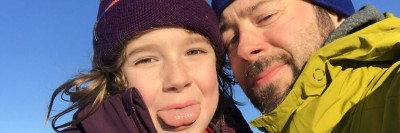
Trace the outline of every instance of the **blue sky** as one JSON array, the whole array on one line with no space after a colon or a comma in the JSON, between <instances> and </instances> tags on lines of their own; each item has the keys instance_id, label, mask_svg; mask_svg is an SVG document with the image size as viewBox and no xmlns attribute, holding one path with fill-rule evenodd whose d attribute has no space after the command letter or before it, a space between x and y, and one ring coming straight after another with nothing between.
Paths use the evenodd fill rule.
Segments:
<instances>
[{"instance_id":1,"label":"blue sky","mask_svg":"<svg viewBox=\"0 0 400 133\"><path fill-rule=\"evenodd\" d=\"M42 0L38 1L30 0L9 0L2 2L2 8L0 8L0 38L1 42L0 47L0 88L2 92L0 95L0 126L0 132L22 133L23 132L40 133L53 132L49 124L44 124L49 99L54 89L77 73L84 71L90 70L91 66L90 62L90 58L92 54L92 28L96 17L99 0ZM353 0L356 9L367 3L377 6L380 11L387 11L394 12L398 17L400 13L400 5L398 1L392 0ZM240 101L248 104L240 108L248 122L260 115L253 107L243 94L239 87L235 87L235 98ZM57 103L56 108L65 107L66 103ZM63 119L66 120L70 119L70 117Z\"/></svg>"}]
</instances>

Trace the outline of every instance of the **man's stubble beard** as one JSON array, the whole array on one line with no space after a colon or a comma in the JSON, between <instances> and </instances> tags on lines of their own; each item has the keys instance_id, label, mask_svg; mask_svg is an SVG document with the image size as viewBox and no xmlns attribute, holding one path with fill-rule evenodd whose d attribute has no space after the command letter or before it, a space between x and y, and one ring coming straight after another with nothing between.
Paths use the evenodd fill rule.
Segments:
<instances>
[{"instance_id":1,"label":"man's stubble beard","mask_svg":"<svg viewBox=\"0 0 400 133\"><path fill-rule=\"evenodd\" d=\"M302 71L295 66L293 58L286 54L279 54L281 55L265 57L261 57L256 61L254 63L250 64L246 72L245 79L245 85L243 90L254 106L258 109L263 113L267 113L272 111L274 109L281 103L291 90L291 84L286 84L283 90L278 88L279 86L275 85L277 81L260 87L254 87L253 80L256 75L260 73L273 64L280 63L289 65L292 71L293 77L296 77ZM294 82L296 78L293 78L290 83Z\"/></svg>"},{"instance_id":2,"label":"man's stubble beard","mask_svg":"<svg viewBox=\"0 0 400 133\"><path fill-rule=\"evenodd\" d=\"M295 82L300 74L305 63L305 61L301 67L296 67L294 59L291 55L285 54L282 54L274 56L266 57L261 57L256 61L250 64L247 69L246 72L244 86L242 85L244 91L247 96L255 107L263 113L269 113L271 112L282 103L292 89L292 87ZM274 82L258 88L254 88L254 85L252 81L256 75L263 71L264 69L277 62L282 63L289 65L292 71L293 79L281 89L277 88L280 87L276 85L278 81ZM320 39L316 45L320 48L322 47L325 40L328 36L335 28L332 21L329 16L328 11L318 6L314 6L316 13L315 13L317 20L317 25L319 32Z\"/></svg>"}]
</instances>

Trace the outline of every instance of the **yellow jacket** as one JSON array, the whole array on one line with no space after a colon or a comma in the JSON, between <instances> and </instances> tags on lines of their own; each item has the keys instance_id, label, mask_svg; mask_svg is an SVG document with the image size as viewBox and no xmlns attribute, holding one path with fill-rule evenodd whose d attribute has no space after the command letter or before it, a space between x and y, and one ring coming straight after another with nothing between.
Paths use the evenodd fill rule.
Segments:
<instances>
[{"instance_id":1,"label":"yellow jacket","mask_svg":"<svg viewBox=\"0 0 400 133\"><path fill-rule=\"evenodd\" d=\"M400 132L400 19L395 17L391 14L387 13L386 18L354 33L336 40L328 44L316 52L309 60L304 69L295 83L292 90L285 99L275 110L256 119L250 122L252 126L257 127L261 129L265 128L270 132L280 132L323 133L327 132L374 133L382 132L389 133Z\"/></svg>"}]
</instances>

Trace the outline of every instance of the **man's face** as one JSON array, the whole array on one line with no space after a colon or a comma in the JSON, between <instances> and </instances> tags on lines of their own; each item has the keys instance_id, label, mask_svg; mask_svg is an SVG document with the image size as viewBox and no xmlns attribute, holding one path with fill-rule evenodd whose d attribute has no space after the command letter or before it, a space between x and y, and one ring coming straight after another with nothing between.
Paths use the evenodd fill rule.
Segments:
<instances>
[{"instance_id":1,"label":"man's face","mask_svg":"<svg viewBox=\"0 0 400 133\"><path fill-rule=\"evenodd\" d=\"M316 11L316 7L306 1L298 0L235 0L222 12L220 23L220 28L227 51L234 75L246 94L252 102L261 112L266 113L270 112L278 106L288 94L292 85L301 71L302 67L310 56L321 47L325 39L334 28L328 14L321 13Z\"/></svg>"}]
</instances>

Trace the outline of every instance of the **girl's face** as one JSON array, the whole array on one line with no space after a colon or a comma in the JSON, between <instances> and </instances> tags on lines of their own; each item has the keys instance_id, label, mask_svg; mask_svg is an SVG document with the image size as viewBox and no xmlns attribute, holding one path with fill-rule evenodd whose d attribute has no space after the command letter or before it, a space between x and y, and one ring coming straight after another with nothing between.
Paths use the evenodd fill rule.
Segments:
<instances>
[{"instance_id":1,"label":"girl's face","mask_svg":"<svg viewBox=\"0 0 400 133\"><path fill-rule=\"evenodd\" d=\"M208 125L216 109L219 97L216 67L216 57L213 48L207 39L202 35L180 28L162 28L147 33L134 40L129 42L125 50L127 57L125 62L121 68L128 82L128 87L134 87L138 89L146 104L153 122L158 132L203 132Z\"/></svg>"}]
</instances>

